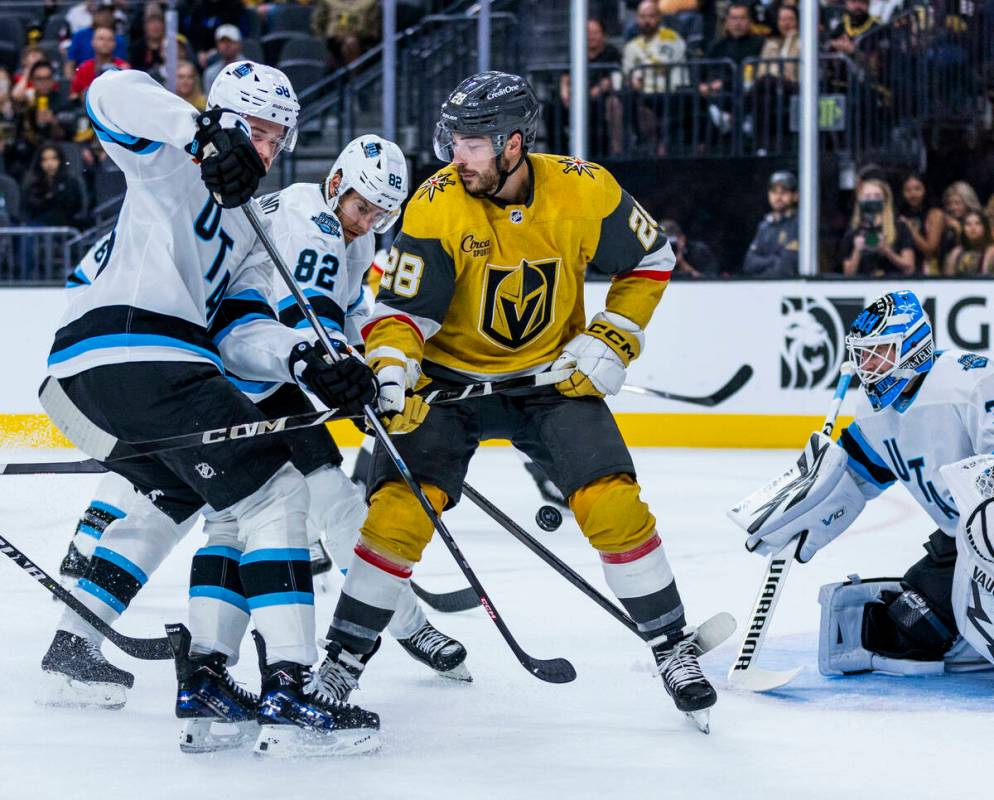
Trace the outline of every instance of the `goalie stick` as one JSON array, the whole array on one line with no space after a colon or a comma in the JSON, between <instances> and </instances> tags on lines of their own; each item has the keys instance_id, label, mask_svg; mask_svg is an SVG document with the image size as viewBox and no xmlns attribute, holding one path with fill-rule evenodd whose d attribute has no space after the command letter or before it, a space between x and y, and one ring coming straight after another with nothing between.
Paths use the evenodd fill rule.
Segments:
<instances>
[{"instance_id":1,"label":"goalie stick","mask_svg":"<svg viewBox=\"0 0 994 800\"><path fill-rule=\"evenodd\" d=\"M135 658L146 660L171 660L173 656L165 637L147 639L130 637L119 633L105 622L38 566L4 536L0 536L0 551L59 599L122 651Z\"/></svg>"},{"instance_id":2,"label":"goalie stick","mask_svg":"<svg viewBox=\"0 0 994 800\"><path fill-rule=\"evenodd\" d=\"M568 683L576 678L575 667L565 658L537 659L524 651L513 636L446 526L441 520L387 433L374 408L366 404L363 411L367 423L429 518L491 619L514 654L525 669L539 679L552 683ZM251 202L240 207L298 305L332 360L343 358L333 347L323 326L263 227Z\"/></svg>"},{"instance_id":3,"label":"goalie stick","mask_svg":"<svg viewBox=\"0 0 994 800\"><path fill-rule=\"evenodd\" d=\"M726 384L710 395L702 396L689 396L657 389L628 384L624 384L622 389L631 393L654 396L665 399L709 407L715 406L723 402L736 393L749 381L753 373L753 368L746 363L738 370Z\"/></svg>"},{"instance_id":4,"label":"goalie stick","mask_svg":"<svg viewBox=\"0 0 994 800\"><path fill-rule=\"evenodd\" d=\"M801 543L799 535L770 557L753 610L748 622L745 635L728 674L728 680L731 685L755 692L773 691L792 681L802 670L801 666L781 671L765 670L756 663L788 575ZM843 365L832 403L821 430L827 436L831 435L844 398L853 377L854 369L851 363L847 362ZM777 493L793 496L804 490L814 481L815 470L809 467L794 481L780 488Z\"/></svg>"}]
</instances>

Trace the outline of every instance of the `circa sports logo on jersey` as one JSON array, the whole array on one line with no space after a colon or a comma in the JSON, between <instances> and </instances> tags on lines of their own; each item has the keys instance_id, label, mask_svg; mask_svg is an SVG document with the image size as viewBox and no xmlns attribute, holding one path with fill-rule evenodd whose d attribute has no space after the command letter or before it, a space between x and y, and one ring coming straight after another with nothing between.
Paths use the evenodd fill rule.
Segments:
<instances>
[{"instance_id":1,"label":"circa sports logo on jersey","mask_svg":"<svg viewBox=\"0 0 994 800\"><path fill-rule=\"evenodd\" d=\"M480 330L486 337L503 347L516 350L530 343L546 329L554 319L554 303L560 259L552 258L535 261L523 260L516 266L500 266L487 263L483 286L482 311Z\"/></svg>"},{"instance_id":2,"label":"circa sports logo on jersey","mask_svg":"<svg viewBox=\"0 0 994 800\"><path fill-rule=\"evenodd\" d=\"M444 192L445 188L457 185L450 175L444 173L429 177L419 188L417 199L421 199L427 195L429 202L433 201L436 192Z\"/></svg>"},{"instance_id":3,"label":"circa sports logo on jersey","mask_svg":"<svg viewBox=\"0 0 994 800\"><path fill-rule=\"evenodd\" d=\"M339 238L341 237L341 225L336 217L326 212L323 212L318 215L310 218L324 234Z\"/></svg>"},{"instance_id":4,"label":"circa sports logo on jersey","mask_svg":"<svg viewBox=\"0 0 994 800\"><path fill-rule=\"evenodd\" d=\"M574 171L578 176L585 174L594 179L593 170L598 170L601 168L596 165L579 158L573 157L565 157L558 160L559 164L564 165L563 174L569 174Z\"/></svg>"},{"instance_id":5,"label":"circa sports logo on jersey","mask_svg":"<svg viewBox=\"0 0 994 800\"><path fill-rule=\"evenodd\" d=\"M470 255L474 258L487 257L491 251L491 243L490 239L478 240L470 233L465 236L461 241L460 246L461 251Z\"/></svg>"}]
</instances>

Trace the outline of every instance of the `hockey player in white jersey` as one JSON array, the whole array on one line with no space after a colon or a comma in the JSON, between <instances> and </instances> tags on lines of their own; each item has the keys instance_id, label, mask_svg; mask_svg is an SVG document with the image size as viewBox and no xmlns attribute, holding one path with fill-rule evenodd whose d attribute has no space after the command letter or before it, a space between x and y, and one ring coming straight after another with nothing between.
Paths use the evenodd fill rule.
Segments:
<instances>
[{"instance_id":1,"label":"hockey player in white jersey","mask_svg":"<svg viewBox=\"0 0 994 800\"><path fill-rule=\"evenodd\" d=\"M398 209L406 197L406 164L397 145L369 134L349 144L334 165L325 184L296 184L262 199L262 205L272 223L273 238L285 261L297 264L296 277L330 333L360 345L358 330L366 314L361 280L372 258L373 231L385 231L390 209ZM145 516L158 525L149 529L141 542L132 536L122 542L111 524L149 501L113 472L101 482L95 496L81 518L62 567L83 581L74 593L110 625L132 598L116 596L114 585L101 585L99 568L88 578L89 562L99 545L98 562L114 556L128 558L149 576L184 532L162 513ZM312 552L323 530L337 562L347 568L367 508L362 493L341 471L342 456L326 428L319 426L284 433L295 466L305 477L310 490L309 524ZM223 580L225 561L219 554L224 542L210 538L194 557L191 573L191 622L193 652L219 650L234 664L247 619L239 603L229 603ZM446 677L470 681L463 644L439 632L427 619L411 590L400 600L388 630L411 656ZM311 412L313 406L296 384L247 381L228 375L235 386L248 395L267 418ZM109 687L96 687L77 680L62 686L54 702L104 704ZM69 285L88 286L106 241L99 241L82 261ZM99 644L103 637L67 608L59 627ZM306 322L289 296L280 303L280 320L292 327ZM341 202L336 202L343 183L360 186ZM190 730L188 737L206 747L210 743ZM208 513L207 535L218 531ZM330 274L322 275L314 266L323 264ZM116 691L111 694L116 705L124 701ZM278 277L275 288L286 290ZM357 236L343 232L343 223ZM343 176L360 176L361 183ZM397 188L388 185L392 174ZM309 325L300 332L310 335Z\"/></svg>"},{"instance_id":2,"label":"hockey player in white jersey","mask_svg":"<svg viewBox=\"0 0 994 800\"><path fill-rule=\"evenodd\" d=\"M109 72L94 81L87 95L87 111L106 151L126 175L128 186L109 254L86 290L73 297L53 344L40 399L55 423L84 442L102 432L126 441L138 441L264 419L256 407L223 376L226 368L248 380L302 383L329 406L355 413L376 396L375 379L362 361L348 354L333 363L303 335L279 322L266 299L272 284L272 266L244 215L233 210L249 200L280 149L293 146L298 105L286 77L275 68L239 61L225 69L212 87L208 111L200 113L138 71ZM215 689L218 702L233 710L230 721L257 719L261 726L256 750L271 753L274 743L304 736L314 752L361 752L378 747L378 716L331 700L310 677L315 658L313 590L307 551L306 518L309 498L306 481L290 462L290 449L276 437L261 437L107 463L179 526L185 525L206 505L217 510L213 523L229 537L221 555L231 562L226 589L252 617L260 640L261 694L259 702L236 686L225 668L226 654L219 651L189 657L191 671ZM101 559L102 582L131 597L147 576L127 558ZM89 650L87 641L68 636L51 647L47 662L69 661ZM147 526L139 513L116 523L142 537Z\"/></svg>"},{"instance_id":3,"label":"hockey player in white jersey","mask_svg":"<svg viewBox=\"0 0 994 800\"><path fill-rule=\"evenodd\" d=\"M852 423L842 431L838 446L823 436L826 447L812 484L792 502L779 506L788 510L771 514L745 542L748 550L769 556L800 536L797 561L805 562L849 527L869 500L900 482L938 527L924 545L927 554L899 579L852 579L822 587L819 597L822 609L818 667L826 676L872 671L896 674L918 674L990 667L969 643L977 640L966 631L966 592L953 592L961 514L942 469L967 457L994 452L994 370L985 357L958 350L935 351L930 320L912 291L895 291L876 299L855 319L846 338L848 353L865 392Z\"/></svg>"}]
</instances>

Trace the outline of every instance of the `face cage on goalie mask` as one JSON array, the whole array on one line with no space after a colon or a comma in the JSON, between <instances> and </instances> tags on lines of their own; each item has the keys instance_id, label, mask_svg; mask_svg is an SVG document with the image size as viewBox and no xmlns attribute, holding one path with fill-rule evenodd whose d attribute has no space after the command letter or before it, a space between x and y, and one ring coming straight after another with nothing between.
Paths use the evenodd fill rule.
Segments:
<instances>
[{"instance_id":1,"label":"face cage on goalie mask","mask_svg":"<svg viewBox=\"0 0 994 800\"><path fill-rule=\"evenodd\" d=\"M903 337L899 334L888 336L877 336L864 338L851 336L846 336L846 344L851 361L855 367L858 378L864 386L878 383L894 373L899 366Z\"/></svg>"}]
</instances>

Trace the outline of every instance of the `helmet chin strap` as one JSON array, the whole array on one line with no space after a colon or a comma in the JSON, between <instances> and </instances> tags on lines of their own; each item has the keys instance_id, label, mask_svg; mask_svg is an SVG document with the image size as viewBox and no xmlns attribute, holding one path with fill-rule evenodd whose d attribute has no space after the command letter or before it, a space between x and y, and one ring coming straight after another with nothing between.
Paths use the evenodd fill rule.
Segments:
<instances>
[{"instance_id":1,"label":"helmet chin strap","mask_svg":"<svg viewBox=\"0 0 994 800\"><path fill-rule=\"evenodd\" d=\"M498 168L499 180L497 185L493 192L484 196L493 199L500 193L509 177L520 168L526 159L527 152L523 147L521 155L515 166L508 170L499 169L503 158L503 153L496 155L496 163Z\"/></svg>"}]
</instances>

